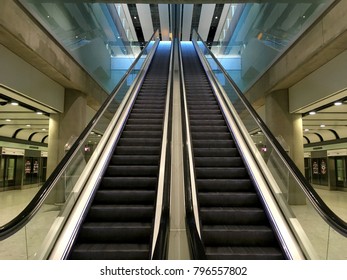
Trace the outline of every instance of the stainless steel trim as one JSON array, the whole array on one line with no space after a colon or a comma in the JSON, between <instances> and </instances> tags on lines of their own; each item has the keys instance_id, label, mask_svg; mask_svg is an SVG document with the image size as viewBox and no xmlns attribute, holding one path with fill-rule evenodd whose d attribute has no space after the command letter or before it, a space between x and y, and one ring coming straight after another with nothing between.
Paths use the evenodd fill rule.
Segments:
<instances>
[{"instance_id":1,"label":"stainless steel trim","mask_svg":"<svg viewBox=\"0 0 347 280\"><path fill-rule=\"evenodd\" d=\"M157 196L156 208L154 223L154 227L152 245L152 251L151 256L153 256L158 235L160 226L162 210L163 200L163 196L165 177L165 168L167 163L166 160L166 154L168 141L169 114L171 95L172 72L173 56L173 51L174 47L171 42L170 58L168 78L167 89L166 101L165 106L165 111L163 123L163 128L162 143L160 161L158 181Z\"/></svg>"}]
</instances>

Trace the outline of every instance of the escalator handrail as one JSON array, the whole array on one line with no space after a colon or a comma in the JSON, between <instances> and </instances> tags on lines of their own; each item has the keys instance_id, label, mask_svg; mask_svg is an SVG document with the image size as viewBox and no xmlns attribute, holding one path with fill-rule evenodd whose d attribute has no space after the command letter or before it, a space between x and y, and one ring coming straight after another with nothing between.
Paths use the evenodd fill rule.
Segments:
<instances>
[{"instance_id":1,"label":"escalator handrail","mask_svg":"<svg viewBox=\"0 0 347 280\"><path fill-rule=\"evenodd\" d=\"M66 169L71 160L81 147L95 125L101 117L117 94L124 82L126 82L128 77L133 70L143 54L151 42L156 40L158 31L155 31L147 43L113 90L103 103L95 115L59 163L33 198L23 210L15 217L10 221L0 227L0 241L5 239L18 231L25 226L38 211L53 188Z\"/></svg>"},{"instance_id":2,"label":"escalator handrail","mask_svg":"<svg viewBox=\"0 0 347 280\"><path fill-rule=\"evenodd\" d=\"M214 61L222 72L224 76L232 86L237 94L239 98L243 103L246 108L257 124L261 129L266 137L273 145L277 153L288 168L288 169L297 181L309 200L313 205L316 210L325 221L333 228L338 232L347 238L347 223L332 211L318 194L313 187L303 175L296 165L283 148L258 114L239 88L226 71L219 61L208 47L196 30L194 30L196 34L200 40L204 45L209 54Z\"/></svg>"},{"instance_id":3,"label":"escalator handrail","mask_svg":"<svg viewBox=\"0 0 347 280\"><path fill-rule=\"evenodd\" d=\"M184 178L185 203L186 219L186 224L188 228L187 233L188 242L189 242L191 246L190 250L193 259L206 259L205 249L204 248L199 231L200 227L200 223L198 215L195 215L194 208L193 195L197 196L195 192L194 194L191 186L192 180L195 180L194 169L190 167L194 164L192 160L193 156L188 154L192 152L190 143L192 142L191 136L189 133L189 117L187 113L187 108L185 103L184 98L181 98L182 109L183 142L184 148L183 158ZM185 96L185 88L183 67L181 47L179 42L179 70L181 77L181 96Z\"/></svg>"}]
</instances>

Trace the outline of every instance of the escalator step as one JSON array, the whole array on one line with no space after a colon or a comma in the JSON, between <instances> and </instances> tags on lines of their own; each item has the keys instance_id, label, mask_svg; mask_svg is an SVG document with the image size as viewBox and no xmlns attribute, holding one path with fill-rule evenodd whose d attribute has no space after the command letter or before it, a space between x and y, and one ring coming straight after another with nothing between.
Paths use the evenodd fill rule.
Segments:
<instances>
[{"instance_id":1,"label":"escalator step","mask_svg":"<svg viewBox=\"0 0 347 280\"><path fill-rule=\"evenodd\" d=\"M97 204L111 204L120 205L127 204L154 205L155 197L156 194L154 190L114 190L98 190L93 201Z\"/></svg>"},{"instance_id":2,"label":"escalator step","mask_svg":"<svg viewBox=\"0 0 347 280\"><path fill-rule=\"evenodd\" d=\"M198 148L235 148L235 143L234 141L229 139L225 140L214 140L216 139L210 140L206 140L193 140L193 145L195 149ZM227 151L226 152L227 154Z\"/></svg>"},{"instance_id":3,"label":"escalator step","mask_svg":"<svg viewBox=\"0 0 347 280\"><path fill-rule=\"evenodd\" d=\"M111 176L118 177L156 177L158 172L158 166L110 166L112 165L108 166L104 175L109 177Z\"/></svg>"},{"instance_id":4,"label":"escalator step","mask_svg":"<svg viewBox=\"0 0 347 280\"><path fill-rule=\"evenodd\" d=\"M159 138L129 138L123 137L119 140L118 145L118 147L123 146L160 146L161 142L161 139Z\"/></svg>"},{"instance_id":5,"label":"escalator step","mask_svg":"<svg viewBox=\"0 0 347 280\"><path fill-rule=\"evenodd\" d=\"M250 192L254 192L254 187L252 181L249 179L197 179L196 182L199 192Z\"/></svg>"},{"instance_id":6,"label":"escalator step","mask_svg":"<svg viewBox=\"0 0 347 280\"><path fill-rule=\"evenodd\" d=\"M115 155L159 155L160 151L160 146L118 146L115 151Z\"/></svg>"},{"instance_id":7,"label":"escalator step","mask_svg":"<svg viewBox=\"0 0 347 280\"><path fill-rule=\"evenodd\" d=\"M213 115L208 115L200 113L201 114L198 114L190 115L190 120L193 120L197 121L196 120L202 121L213 120L211 121L216 120L224 120L223 116L221 114Z\"/></svg>"},{"instance_id":8,"label":"escalator step","mask_svg":"<svg viewBox=\"0 0 347 280\"><path fill-rule=\"evenodd\" d=\"M216 148L213 147L209 148L205 148L193 147L194 152L194 156L199 157L232 157L239 156L239 152L237 148L226 148L222 147ZM193 139L193 143L195 142Z\"/></svg>"},{"instance_id":9,"label":"escalator step","mask_svg":"<svg viewBox=\"0 0 347 280\"><path fill-rule=\"evenodd\" d=\"M238 167L243 166L243 162L241 158L242 157L195 157L195 166L198 167Z\"/></svg>"},{"instance_id":10,"label":"escalator step","mask_svg":"<svg viewBox=\"0 0 347 280\"><path fill-rule=\"evenodd\" d=\"M104 243L147 243L149 244L152 227L151 223L121 223L93 222L91 223L87 222L82 225L80 233L80 243L93 243L91 242L100 243L101 240Z\"/></svg>"},{"instance_id":11,"label":"escalator step","mask_svg":"<svg viewBox=\"0 0 347 280\"><path fill-rule=\"evenodd\" d=\"M206 225L202 227L202 234L205 246L244 246L251 247L262 246L266 247L275 245L277 241L271 228L266 226L257 226L253 225L249 226L241 225Z\"/></svg>"},{"instance_id":12,"label":"escalator step","mask_svg":"<svg viewBox=\"0 0 347 280\"><path fill-rule=\"evenodd\" d=\"M162 119L138 119L129 117L127 124L132 125L139 125L143 124L147 125L151 124L156 125L161 125L163 121Z\"/></svg>"},{"instance_id":13,"label":"escalator step","mask_svg":"<svg viewBox=\"0 0 347 280\"><path fill-rule=\"evenodd\" d=\"M245 167L232 167L234 168L220 167L216 168L212 167L196 167L195 169L196 177L199 179L233 179L240 178L240 179L249 177L247 170Z\"/></svg>"},{"instance_id":14,"label":"escalator step","mask_svg":"<svg viewBox=\"0 0 347 280\"><path fill-rule=\"evenodd\" d=\"M146 114L145 120L146 119L150 120L153 119L160 119L162 121L163 118L163 114L158 114L152 113L150 114ZM142 114L136 113L132 113L134 114L131 114L130 118L133 119L144 119L144 115Z\"/></svg>"},{"instance_id":15,"label":"escalator step","mask_svg":"<svg viewBox=\"0 0 347 280\"><path fill-rule=\"evenodd\" d=\"M283 258L282 252L278 248L274 247L206 247L206 253L207 259L214 260L282 260Z\"/></svg>"},{"instance_id":16,"label":"escalator step","mask_svg":"<svg viewBox=\"0 0 347 280\"><path fill-rule=\"evenodd\" d=\"M206 192L199 192L198 196L199 198L200 207L227 207L225 206L232 207L249 207L260 206L260 203L256 193L254 192Z\"/></svg>"},{"instance_id":17,"label":"escalator step","mask_svg":"<svg viewBox=\"0 0 347 280\"><path fill-rule=\"evenodd\" d=\"M201 221L204 226L207 225L259 225L267 223L266 216L264 212L261 208L239 207L238 208L232 207L204 207L200 206L200 213Z\"/></svg>"},{"instance_id":18,"label":"escalator step","mask_svg":"<svg viewBox=\"0 0 347 280\"><path fill-rule=\"evenodd\" d=\"M122 136L122 137L127 138L146 138L144 137L152 138L156 138L161 139L162 132L160 131L123 131Z\"/></svg>"},{"instance_id":19,"label":"escalator step","mask_svg":"<svg viewBox=\"0 0 347 280\"><path fill-rule=\"evenodd\" d=\"M124 131L161 131L162 129L162 125L147 125L149 124L137 125L127 124L124 129Z\"/></svg>"},{"instance_id":20,"label":"escalator step","mask_svg":"<svg viewBox=\"0 0 347 280\"><path fill-rule=\"evenodd\" d=\"M226 132L192 132L192 138L195 140L208 140L212 139L219 140L225 140L229 139L232 140L230 133Z\"/></svg>"},{"instance_id":21,"label":"escalator step","mask_svg":"<svg viewBox=\"0 0 347 280\"><path fill-rule=\"evenodd\" d=\"M102 222L146 222L150 223L152 221L154 213L154 205L105 205L95 204L97 205L92 205L88 214L86 221L91 222L95 221Z\"/></svg>"},{"instance_id":22,"label":"escalator step","mask_svg":"<svg viewBox=\"0 0 347 280\"><path fill-rule=\"evenodd\" d=\"M157 184L157 178L153 177L102 177L99 189L108 189L127 190L131 189L142 190L153 190L156 188Z\"/></svg>"},{"instance_id":23,"label":"escalator step","mask_svg":"<svg viewBox=\"0 0 347 280\"><path fill-rule=\"evenodd\" d=\"M158 165L159 163L159 155L113 155L110 161L110 165Z\"/></svg>"},{"instance_id":24,"label":"escalator step","mask_svg":"<svg viewBox=\"0 0 347 280\"><path fill-rule=\"evenodd\" d=\"M225 121L223 120L207 120L209 121L201 120L190 120L190 125L192 126L196 126L203 125L201 126L210 125L217 125L215 126L225 125Z\"/></svg>"},{"instance_id":25,"label":"escalator step","mask_svg":"<svg viewBox=\"0 0 347 280\"><path fill-rule=\"evenodd\" d=\"M194 132L218 132L229 133L229 131L228 127L224 125L225 126L212 126L214 125L205 126L199 125L201 126L191 126L191 131Z\"/></svg>"},{"instance_id":26,"label":"escalator step","mask_svg":"<svg viewBox=\"0 0 347 280\"><path fill-rule=\"evenodd\" d=\"M132 243L133 244L101 243L93 243L91 244L85 243L83 244L78 244L72 254L70 259L87 260L126 260L130 259L135 260L141 260L149 258L149 243L142 244L138 244Z\"/></svg>"}]
</instances>

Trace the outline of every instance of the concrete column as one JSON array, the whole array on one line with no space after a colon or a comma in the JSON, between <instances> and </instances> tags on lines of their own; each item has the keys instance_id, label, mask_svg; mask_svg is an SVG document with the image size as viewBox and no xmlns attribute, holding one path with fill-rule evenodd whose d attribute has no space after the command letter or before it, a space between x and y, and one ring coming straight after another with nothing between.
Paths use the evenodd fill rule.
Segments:
<instances>
[{"instance_id":1,"label":"concrete column","mask_svg":"<svg viewBox=\"0 0 347 280\"><path fill-rule=\"evenodd\" d=\"M47 169L47 175L46 173L47 178L48 178L56 167L59 162L60 158L59 157L59 138L60 140L59 134L59 130L61 114L50 114L49 125L49 129L48 148Z\"/></svg>"},{"instance_id":2,"label":"concrete column","mask_svg":"<svg viewBox=\"0 0 347 280\"><path fill-rule=\"evenodd\" d=\"M87 101L86 96L82 93L76 90L70 89L66 89L65 94L64 112L62 115L60 129L59 154L60 158L63 157L67 148L66 145L72 145L73 143L79 136L86 126L86 115Z\"/></svg>"},{"instance_id":3,"label":"concrete column","mask_svg":"<svg viewBox=\"0 0 347 280\"><path fill-rule=\"evenodd\" d=\"M79 136L86 126L86 118L87 100L85 95L78 91L70 89L65 89L64 113L60 114L50 114L48 150L47 175L49 176L63 158L67 150ZM63 202L65 199L66 184L69 180L67 179L58 184L56 189L51 195L49 199L50 203L56 203ZM81 161L84 161L83 155L80 155Z\"/></svg>"},{"instance_id":4,"label":"concrete column","mask_svg":"<svg viewBox=\"0 0 347 280\"><path fill-rule=\"evenodd\" d=\"M302 173L304 175L304 155L303 142L302 119L300 114L289 114L289 103L288 90L280 90L271 93L266 97L265 106L265 115L266 123L273 134L279 141ZM305 197L302 191L296 187L295 182L291 183L289 179L288 186L288 202L291 204L305 204Z\"/></svg>"}]
</instances>

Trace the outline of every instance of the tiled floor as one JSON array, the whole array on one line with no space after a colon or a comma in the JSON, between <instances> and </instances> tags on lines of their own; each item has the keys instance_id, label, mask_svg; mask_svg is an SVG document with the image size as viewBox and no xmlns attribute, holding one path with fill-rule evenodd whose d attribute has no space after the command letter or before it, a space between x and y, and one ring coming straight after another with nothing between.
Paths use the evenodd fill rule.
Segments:
<instances>
[{"instance_id":1,"label":"tiled floor","mask_svg":"<svg viewBox=\"0 0 347 280\"><path fill-rule=\"evenodd\" d=\"M292 210L303 228L315 251L319 259L347 259L347 238L343 238L333 230L328 227L317 214L315 210L309 204L298 206L292 206ZM34 258L35 250L31 248L36 248L42 244L35 244L44 240L44 234L50 229L45 227L49 219L55 219L60 208L53 205L46 205L37 218L36 227L26 227L13 237L0 242L0 259L21 259ZM36 194L38 187L28 189L0 192L0 225L3 225L18 214ZM316 189L329 207L342 218L347 222L347 192L335 191L329 191L320 189Z\"/></svg>"}]
</instances>

